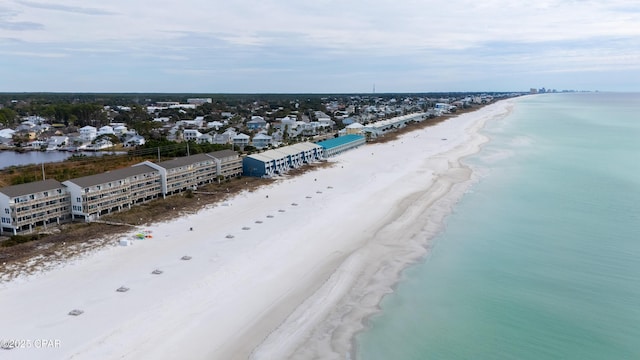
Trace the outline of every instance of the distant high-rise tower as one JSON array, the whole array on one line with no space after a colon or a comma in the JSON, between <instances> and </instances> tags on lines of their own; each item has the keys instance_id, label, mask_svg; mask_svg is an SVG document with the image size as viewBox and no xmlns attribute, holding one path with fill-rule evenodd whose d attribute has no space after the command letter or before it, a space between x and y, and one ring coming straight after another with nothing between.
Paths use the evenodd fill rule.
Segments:
<instances>
[{"instance_id":1,"label":"distant high-rise tower","mask_svg":"<svg viewBox=\"0 0 640 360\"><path fill-rule=\"evenodd\" d=\"M376 91L375 90L375 82L373 85L373 93L374 95Z\"/></svg>"}]
</instances>

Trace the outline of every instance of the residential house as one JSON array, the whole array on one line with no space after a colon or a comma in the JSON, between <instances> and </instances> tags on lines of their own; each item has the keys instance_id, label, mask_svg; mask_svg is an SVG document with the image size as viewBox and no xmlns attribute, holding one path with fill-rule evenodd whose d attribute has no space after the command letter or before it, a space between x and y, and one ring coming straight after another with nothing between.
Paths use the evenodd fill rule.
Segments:
<instances>
[{"instance_id":1,"label":"residential house","mask_svg":"<svg viewBox=\"0 0 640 360\"><path fill-rule=\"evenodd\" d=\"M203 134L196 139L196 142L199 144L213 144L213 136L210 134L207 133Z\"/></svg>"},{"instance_id":2,"label":"residential house","mask_svg":"<svg viewBox=\"0 0 640 360\"><path fill-rule=\"evenodd\" d=\"M129 136L124 140L123 145L126 147L132 147L144 145L146 143L146 139L143 136L135 134L137 135L133 135Z\"/></svg>"},{"instance_id":3,"label":"residential house","mask_svg":"<svg viewBox=\"0 0 640 360\"><path fill-rule=\"evenodd\" d=\"M110 125L106 125L101 127L97 130L97 136L104 135L115 135L113 127L109 126Z\"/></svg>"},{"instance_id":4,"label":"residential house","mask_svg":"<svg viewBox=\"0 0 640 360\"><path fill-rule=\"evenodd\" d=\"M279 120L281 129L285 130L290 134L288 135L292 135L296 132L294 130L296 127L296 123L297 119L293 117L286 116L280 119Z\"/></svg>"},{"instance_id":5,"label":"residential house","mask_svg":"<svg viewBox=\"0 0 640 360\"><path fill-rule=\"evenodd\" d=\"M97 136L97 130L95 127L87 125L79 129L80 139L81 141L85 142L89 142L94 140Z\"/></svg>"},{"instance_id":6,"label":"residential house","mask_svg":"<svg viewBox=\"0 0 640 360\"><path fill-rule=\"evenodd\" d=\"M342 119L342 123L345 125L349 125L354 123L357 120L353 117L349 117Z\"/></svg>"},{"instance_id":7,"label":"residential house","mask_svg":"<svg viewBox=\"0 0 640 360\"><path fill-rule=\"evenodd\" d=\"M103 137L96 140L92 143L86 146L85 149L86 150L90 151L94 151L106 149L113 147L114 145L110 139L105 137Z\"/></svg>"},{"instance_id":8,"label":"residential house","mask_svg":"<svg viewBox=\"0 0 640 360\"><path fill-rule=\"evenodd\" d=\"M183 132L183 136L185 141L196 141L201 135L202 137L202 133L195 129L185 129Z\"/></svg>"},{"instance_id":9,"label":"residential house","mask_svg":"<svg viewBox=\"0 0 640 360\"><path fill-rule=\"evenodd\" d=\"M12 129L8 129L0 129L0 137L8 139L11 139L16 131Z\"/></svg>"},{"instance_id":10,"label":"residential house","mask_svg":"<svg viewBox=\"0 0 640 360\"><path fill-rule=\"evenodd\" d=\"M168 129L167 134L167 140L174 141L179 141L183 140L183 132L179 126L175 125Z\"/></svg>"},{"instance_id":11,"label":"residential house","mask_svg":"<svg viewBox=\"0 0 640 360\"><path fill-rule=\"evenodd\" d=\"M232 144L237 147L243 150L245 146L249 145L250 141L250 136L242 133L235 135L232 139Z\"/></svg>"},{"instance_id":12,"label":"residential house","mask_svg":"<svg viewBox=\"0 0 640 360\"><path fill-rule=\"evenodd\" d=\"M68 145L69 140L68 136L52 136L47 139L47 150L57 150L62 148Z\"/></svg>"},{"instance_id":13,"label":"residential house","mask_svg":"<svg viewBox=\"0 0 640 360\"><path fill-rule=\"evenodd\" d=\"M351 134L362 135L364 132L364 125L361 124L357 122L355 122L345 127L346 133L347 134Z\"/></svg>"},{"instance_id":14,"label":"residential house","mask_svg":"<svg viewBox=\"0 0 640 360\"><path fill-rule=\"evenodd\" d=\"M246 125L248 129L252 130L256 130L263 129L267 127L267 121L261 116L252 116L250 120L246 122Z\"/></svg>"},{"instance_id":15,"label":"residential house","mask_svg":"<svg viewBox=\"0 0 640 360\"><path fill-rule=\"evenodd\" d=\"M217 134L217 133L212 135L212 144L230 144L232 138L230 134L225 132L226 133L221 134Z\"/></svg>"},{"instance_id":16,"label":"residential house","mask_svg":"<svg viewBox=\"0 0 640 360\"><path fill-rule=\"evenodd\" d=\"M113 130L116 136L120 137L123 136L129 132L128 128L123 124L121 125L117 125L113 127Z\"/></svg>"},{"instance_id":17,"label":"residential house","mask_svg":"<svg viewBox=\"0 0 640 360\"><path fill-rule=\"evenodd\" d=\"M212 129L212 128L216 130L216 131L220 129L220 127L224 126L225 125L221 122L217 121L207 122L207 127L208 129Z\"/></svg>"},{"instance_id":18,"label":"residential house","mask_svg":"<svg viewBox=\"0 0 640 360\"><path fill-rule=\"evenodd\" d=\"M253 137L252 141L252 145L258 149L261 149L267 147L271 144L272 140L272 137L268 135L263 133L260 133Z\"/></svg>"},{"instance_id":19,"label":"residential house","mask_svg":"<svg viewBox=\"0 0 640 360\"><path fill-rule=\"evenodd\" d=\"M36 124L30 121L22 121L21 124L16 127L16 131L21 132L36 132Z\"/></svg>"},{"instance_id":20,"label":"residential house","mask_svg":"<svg viewBox=\"0 0 640 360\"><path fill-rule=\"evenodd\" d=\"M47 145L47 143L46 141L38 140L33 140L35 141L31 141L28 145L28 147L33 149L38 150L46 149Z\"/></svg>"},{"instance_id":21,"label":"residential house","mask_svg":"<svg viewBox=\"0 0 640 360\"><path fill-rule=\"evenodd\" d=\"M331 117L325 113L321 111L315 111L314 114L315 118L319 121L325 120L326 122L326 119L331 119Z\"/></svg>"}]
</instances>

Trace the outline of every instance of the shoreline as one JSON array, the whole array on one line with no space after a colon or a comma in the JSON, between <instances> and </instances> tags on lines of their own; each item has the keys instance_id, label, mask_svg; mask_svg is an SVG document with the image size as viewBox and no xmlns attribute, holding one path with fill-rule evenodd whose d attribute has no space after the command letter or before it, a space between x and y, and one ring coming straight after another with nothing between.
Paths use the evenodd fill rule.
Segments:
<instances>
[{"instance_id":1,"label":"shoreline","mask_svg":"<svg viewBox=\"0 0 640 360\"><path fill-rule=\"evenodd\" d=\"M392 293L400 280L404 270L425 258L428 254L433 240L442 230L446 218L474 181L472 169L464 163L463 159L480 151L483 144L491 140L480 132L488 121L497 117L506 117L510 112L512 107L509 102L504 112L478 119L466 132L471 139L435 157L443 159L427 158L424 165L441 169L433 181L424 188L400 200L402 205L390 221L381 226L373 239L353 252L350 257L336 271L325 287L337 286L346 275L359 267L349 262L359 263L362 268L358 276L342 281L343 294L333 296L339 298L330 305L326 304L327 293L335 289L324 289L324 294L314 294L316 298L298 308L285 323L270 335L274 339L267 339L252 354L255 359L272 358L306 359L313 358L357 359L356 336L368 328L367 322L370 317L381 311L380 303L386 295ZM327 326L311 330L306 339L295 342L287 349L282 348L282 339L290 340L299 330L295 325L301 323L305 312L315 312L319 306L319 300L325 300L324 307L331 309L322 321ZM375 265L365 266L364 262L376 264L383 263L382 267ZM448 167L436 163L446 159ZM384 241L392 236L400 241Z\"/></svg>"},{"instance_id":2,"label":"shoreline","mask_svg":"<svg viewBox=\"0 0 640 360\"><path fill-rule=\"evenodd\" d=\"M43 357L110 358L233 358L340 358L352 353L352 336L365 327L363 321L378 308L379 300L397 283L403 269L426 255L431 238L441 230L442 221L466 188L455 183L468 184L472 172L460 162L461 158L479 150L478 132L485 121L508 112L510 100L503 100L475 111L463 114L436 125L405 134L390 142L363 146L331 159L335 166L289 178L251 192L243 192L223 204L209 207L195 214L144 227L153 233L153 240L138 241L131 247L110 247L52 271L45 277L38 276L0 287L0 305L15 310L5 321L16 325L10 334L0 329L0 338L61 338L63 347L55 352L41 352ZM13 358L33 358L28 351L16 349L6 353ZM75 319L66 313L77 306L86 312ZM115 294L117 286L132 287L127 294ZM49 293L45 308L37 294ZM154 268L163 268L162 276L149 275ZM179 260L182 255L193 256L189 261ZM430 227L419 226L426 219ZM379 239L395 239L399 241L384 242ZM322 335L330 329L331 337Z\"/></svg>"}]
</instances>

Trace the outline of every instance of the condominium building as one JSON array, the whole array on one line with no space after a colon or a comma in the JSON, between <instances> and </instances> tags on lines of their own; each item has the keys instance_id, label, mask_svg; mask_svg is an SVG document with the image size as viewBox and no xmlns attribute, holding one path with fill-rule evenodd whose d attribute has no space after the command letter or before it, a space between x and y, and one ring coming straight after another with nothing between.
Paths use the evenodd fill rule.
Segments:
<instances>
[{"instance_id":1,"label":"condominium building","mask_svg":"<svg viewBox=\"0 0 640 360\"><path fill-rule=\"evenodd\" d=\"M161 178L158 169L145 165L139 165L98 174L69 180L62 183L69 191L71 199L71 211L73 219L93 220L103 215L131 208L132 205L143 203L158 198L161 194Z\"/></svg>"},{"instance_id":2,"label":"condominium building","mask_svg":"<svg viewBox=\"0 0 640 360\"><path fill-rule=\"evenodd\" d=\"M142 165L151 167L157 170L161 176L163 196L172 195L189 189L194 190L199 186L211 182L216 178L217 168L215 160L205 154L190 155L192 156L181 157L157 163L146 161L136 166Z\"/></svg>"},{"instance_id":3,"label":"condominium building","mask_svg":"<svg viewBox=\"0 0 640 360\"><path fill-rule=\"evenodd\" d=\"M14 235L22 231L33 231L35 227L72 220L93 221L106 214L129 209L135 205L191 189L217 180L240 176L243 172L242 159L236 151L224 150L205 154L199 154L156 163L147 161L130 167L68 180L61 183L55 180L48 180L0 188L0 201L1 221L0 234L7 232Z\"/></svg>"},{"instance_id":4,"label":"condominium building","mask_svg":"<svg viewBox=\"0 0 640 360\"><path fill-rule=\"evenodd\" d=\"M30 232L37 226L46 226L53 223L57 224L70 219L71 215L69 210L70 206L70 198L69 194L63 185L56 180L50 179L29 183L16 185L0 188L0 208L2 212L0 215L1 221L0 234L7 232L14 235L18 232L29 230Z\"/></svg>"},{"instance_id":5,"label":"condominium building","mask_svg":"<svg viewBox=\"0 0 640 360\"><path fill-rule=\"evenodd\" d=\"M207 155L215 159L216 162L217 176L221 176L226 179L233 177L237 177L242 176L243 172L243 163L242 159L236 151L228 150L219 151L208 153Z\"/></svg>"}]
</instances>

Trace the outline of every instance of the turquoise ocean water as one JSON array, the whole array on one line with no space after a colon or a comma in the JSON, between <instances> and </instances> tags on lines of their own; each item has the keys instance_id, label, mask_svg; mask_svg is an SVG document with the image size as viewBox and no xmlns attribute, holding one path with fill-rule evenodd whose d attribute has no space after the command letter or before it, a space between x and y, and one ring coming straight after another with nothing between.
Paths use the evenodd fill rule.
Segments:
<instances>
[{"instance_id":1,"label":"turquoise ocean water","mask_svg":"<svg viewBox=\"0 0 640 360\"><path fill-rule=\"evenodd\" d=\"M434 239L432 252L422 262L407 269L395 292L384 298L381 312L367 321L368 329L356 337L356 357L360 360L389 359L640 359L640 94L592 93L569 93L528 96L516 99L514 111L505 118L489 122L483 132L492 139L479 153L466 159L481 176L455 208L441 234Z\"/></svg>"}]
</instances>

